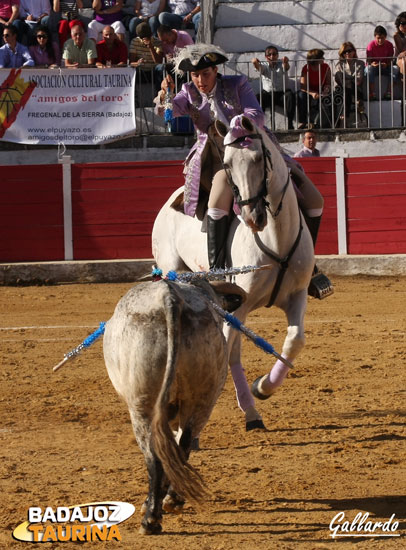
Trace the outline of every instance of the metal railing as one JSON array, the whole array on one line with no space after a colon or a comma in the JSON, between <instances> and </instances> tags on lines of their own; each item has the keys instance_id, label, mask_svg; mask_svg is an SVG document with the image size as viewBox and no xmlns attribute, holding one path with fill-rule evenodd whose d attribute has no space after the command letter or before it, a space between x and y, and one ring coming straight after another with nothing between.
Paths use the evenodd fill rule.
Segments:
<instances>
[{"instance_id":1,"label":"metal railing","mask_svg":"<svg viewBox=\"0 0 406 550\"><path fill-rule=\"evenodd\" d=\"M304 61L290 61L290 67L282 79L282 89L272 89L272 82L269 91L263 89L263 79L251 62L228 62L222 73L226 75L246 75L264 110L266 125L274 131L287 132L293 129L314 128L350 130L357 129L372 130L404 127L406 118L406 77L402 77L397 66L393 64L394 60L388 60L387 70L380 62L372 79L370 69L364 72L362 84L354 85L352 80L345 71L337 71L337 64L341 59L322 60L329 68L327 81L322 81L322 65L318 65L319 86L317 99L311 96L309 86L301 90L301 78L302 68L308 64ZM137 79L135 92L136 98L137 134L153 134L166 132L162 117L154 113L153 100L157 88L152 77L148 83ZM193 133L192 126L185 123L177 133ZM369 94L371 81L374 79L376 99ZM177 82L175 92L180 89L181 82ZM290 103L294 103L293 116ZM366 59L361 60L366 65Z\"/></svg>"}]
</instances>

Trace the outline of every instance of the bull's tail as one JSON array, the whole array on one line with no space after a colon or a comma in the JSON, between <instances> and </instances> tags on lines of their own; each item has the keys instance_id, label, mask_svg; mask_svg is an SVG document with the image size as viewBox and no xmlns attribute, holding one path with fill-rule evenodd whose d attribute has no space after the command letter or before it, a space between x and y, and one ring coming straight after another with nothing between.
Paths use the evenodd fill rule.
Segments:
<instances>
[{"instance_id":1,"label":"bull's tail","mask_svg":"<svg viewBox=\"0 0 406 550\"><path fill-rule=\"evenodd\" d=\"M162 385L154 410L152 425L152 434L154 451L161 462L165 473L174 490L182 497L199 502L207 492L201 477L197 471L187 461L187 456L183 450L176 442L168 420L168 405L171 386L174 380L176 372L179 346L181 345L181 331L180 327L183 299L176 291L172 284L168 282L169 293L165 295L165 308L168 338L168 349L165 373Z\"/></svg>"}]
</instances>

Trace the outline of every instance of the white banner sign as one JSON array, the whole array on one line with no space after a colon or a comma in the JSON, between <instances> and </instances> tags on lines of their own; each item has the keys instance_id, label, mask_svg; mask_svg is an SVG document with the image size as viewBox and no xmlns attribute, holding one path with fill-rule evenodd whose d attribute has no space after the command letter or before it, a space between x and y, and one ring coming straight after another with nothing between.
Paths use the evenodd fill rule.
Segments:
<instances>
[{"instance_id":1,"label":"white banner sign","mask_svg":"<svg viewBox=\"0 0 406 550\"><path fill-rule=\"evenodd\" d=\"M135 107L134 96L136 71L132 68L90 69L33 69L0 69L0 140L24 144L58 145L92 145L113 141L129 135L135 135Z\"/></svg>"}]
</instances>

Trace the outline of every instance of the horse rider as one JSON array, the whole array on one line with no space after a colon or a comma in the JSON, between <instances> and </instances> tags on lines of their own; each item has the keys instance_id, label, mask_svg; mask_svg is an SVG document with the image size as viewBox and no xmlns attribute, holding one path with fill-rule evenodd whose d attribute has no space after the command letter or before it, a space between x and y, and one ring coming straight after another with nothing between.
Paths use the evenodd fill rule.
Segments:
<instances>
[{"instance_id":1,"label":"horse rider","mask_svg":"<svg viewBox=\"0 0 406 550\"><path fill-rule=\"evenodd\" d=\"M228 126L233 117L242 114L249 118L258 126L265 129L284 157L299 190L299 201L315 245L323 207L323 199L320 193L296 162L284 153L273 134L264 125L264 114L249 83L246 76L225 76L218 73L218 65L229 60L222 49L213 45L199 43L187 46L179 50L174 60L176 74L183 76L186 72L190 73L191 81L183 85L181 91L174 96L175 81L169 74L163 79L160 92L155 100L158 113L163 114L164 106L169 94L173 117L190 115L197 132L197 140L185 160L184 213L191 216L195 215L201 189L208 193L207 230L208 260L210 269L224 268L226 243L229 226L229 216L233 202L233 193L225 170L222 163L224 152L223 140L217 133L213 124L216 119L220 120ZM308 293L319 298L326 297L326 287L333 288L326 275L319 273L312 278Z\"/></svg>"}]
</instances>

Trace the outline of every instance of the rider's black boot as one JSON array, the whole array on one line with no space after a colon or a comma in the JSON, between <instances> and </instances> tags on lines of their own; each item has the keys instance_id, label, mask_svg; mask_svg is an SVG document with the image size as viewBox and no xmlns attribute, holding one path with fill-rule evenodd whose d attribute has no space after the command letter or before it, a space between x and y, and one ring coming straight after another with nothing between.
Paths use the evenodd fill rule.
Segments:
<instances>
[{"instance_id":1,"label":"rider's black boot","mask_svg":"<svg viewBox=\"0 0 406 550\"><path fill-rule=\"evenodd\" d=\"M214 220L208 214L207 219L207 234L208 254L209 266L210 270L217 269L225 269L226 244L229 225L229 221L227 215L218 220ZM227 294L227 311L231 312L236 310L242 304L242 296L235 294Z\"/></svg>"},{"instance_id":2,"label":"rider's black boot","mask_svg":"<svg viewBox=\"0 0 406 550\"><path fill-rule=\"evenodd\" d=\"M210 270L215 269L224 269L225 265L225 253L228 230L228 216L225 216L218 220L214 220L209 216L207 216L207 235L208 257Z\"/></svg>"},{"instance_id":3,"label":"rider's black boot","mask_svg":"<svg viewBox=\"0 0 406 550\"><path fill-rule=\"evenodd\" d=\"M332 284L328 277L319 271L316 265L314 267L313 274L308 289L308 294L316 298L321 299L325 298L334 293L334 289ZM316 245L317 237L321 220L321 216L313 217L304 216L312 238L314 246Z\"/></svg>"}]
</instances>

